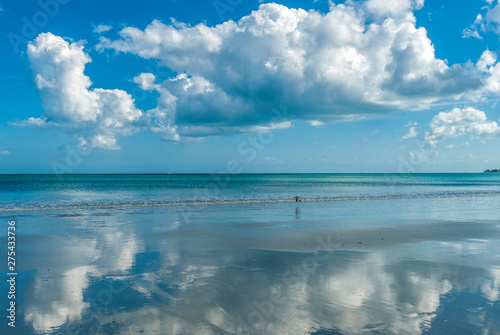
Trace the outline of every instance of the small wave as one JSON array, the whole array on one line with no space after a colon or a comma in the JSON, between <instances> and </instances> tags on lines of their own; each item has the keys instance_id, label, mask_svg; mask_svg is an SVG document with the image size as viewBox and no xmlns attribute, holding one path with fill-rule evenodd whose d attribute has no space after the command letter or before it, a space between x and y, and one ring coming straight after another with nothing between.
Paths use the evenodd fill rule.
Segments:
<instances>
[{"instance_id":1,"label":"small wave","mask_svg":"<svg viewBox=\"0 0 500 335\"><path fill-rule=\"evenodd\" d=\"M0 207L0 212L19 212L38 211L61 210L111 209L115 209L145 207L160 207L177 206L179 207L225 205L252 204L265 204L288 203L295 202L292 195L283 195L274 197L236 198L215 198L172 200L157 200L135 201L111 202L89 202L57 204L41 203L13 204ZM476 197L484 197L499 196L500 192L496 191L484 192L486 191L480 191L476 192L451 192L429 193L382 194L352 194L330 195L301 195L302 202L321 202L375 200L416 199L433 198L453 198Z\"/></svg>"}]
</instances>

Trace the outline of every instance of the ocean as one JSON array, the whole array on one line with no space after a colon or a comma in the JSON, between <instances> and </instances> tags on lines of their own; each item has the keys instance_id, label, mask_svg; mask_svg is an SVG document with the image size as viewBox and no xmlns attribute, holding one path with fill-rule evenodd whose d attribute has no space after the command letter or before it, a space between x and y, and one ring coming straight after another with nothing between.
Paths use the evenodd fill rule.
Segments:
<instances>
[{"instance_id":1,"label":"ocean","mask_svg":"<svg viewBox=\"0 0 500 335\"><path fill-rule=\"evenodd\" d=\"M72 209L119 208L147 206L179 206L184 205L273 203L292 202L295 195L300 195L303 201L312 202L394 199L460 197L494 197L500 195L500 174L478 174L251 174L229 175L190 174L102 175L0 175L0 211L34 211L56 209L66 210Z\"/></svg>"},{"instance_id":2,"label":"ocean","mask_svg":"<svg viewBox=\"0 0 500 335\"><path fill-rule=\"evenodd\" d=\"M15 330L4 321L0 326L1 334L406 334L499 334L500 328L500 174L490 173L468 174L251 174L229 175L189 174L92 175L0 175L0 216L3 222L0 245L6 261L9 250L8 227L15 225L15 268L9 269L6 262L1 266L2 278L9 279L15 270L15 299L1 299L6 321L10 301L15 301ZM2 279L1 294L6 296L13 285ZM293 200L297 194L302 202Z\"/></svg>"}]
</instances>

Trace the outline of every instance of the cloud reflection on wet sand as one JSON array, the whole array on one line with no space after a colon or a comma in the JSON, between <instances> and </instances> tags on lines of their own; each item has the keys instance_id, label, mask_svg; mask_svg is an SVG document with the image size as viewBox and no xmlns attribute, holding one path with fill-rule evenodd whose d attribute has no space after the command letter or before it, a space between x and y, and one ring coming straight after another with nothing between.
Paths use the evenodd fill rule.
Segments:
<instances>
[{"instance_id":1,"label":"cloud reflection on wet sand","mask_svg":"<svg viewBox=\"0 0 500 335\"><path fill-rule=\"evenodd\" d=\"M310 222L297 226L278 224L249 223L245 229L238 225L215 229L202 224L181 225L170 222L170 227L147 214L101 217L106 227L87 225L87 229L68 231L73 238L53 236L49 241L31 235L31 250L38 250L38 254L27 267L37 270L26 289L26 297L23 304L24 320L36 333L52 332L56 333L183 334L330 334L392 333L405 334L432 333L446 325L448 330L485 333L500 331L498 316L500 291L499 245L499 232L496 221L470 222L433 221L396 224L389 227L376 225L350 228L346 225L331 226L322 222ZM70 224L83 218L61 218L60 224ZM452 312L458 308L464 311L464 315ZM113 292L112 286L121 288Z\"/></svg>"}]
</instances>

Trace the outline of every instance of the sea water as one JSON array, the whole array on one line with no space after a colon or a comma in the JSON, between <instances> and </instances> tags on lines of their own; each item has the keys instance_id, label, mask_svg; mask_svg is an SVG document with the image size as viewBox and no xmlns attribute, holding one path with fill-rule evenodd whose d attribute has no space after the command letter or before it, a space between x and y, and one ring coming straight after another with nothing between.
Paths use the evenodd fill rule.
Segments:
<instances>
[{"instance_id":1,"label":"sea water","mask_svg":"<svg viewBox=\"0 0 500 335\"><path fill-rule=\"evenodd\" d=\"M0 211L18 211L59 209L112 208L146 206L192 205L212 203L217 204L266 203L291 202L295 195L300 195L303 201L312 202L337 201L368 199L396 199L458 197L484 197L500 195L500 174L482 174L260 174L220 175L216 174L176 175L167 174L125 175L0 175Z\"/></svg>"}]
</instances>

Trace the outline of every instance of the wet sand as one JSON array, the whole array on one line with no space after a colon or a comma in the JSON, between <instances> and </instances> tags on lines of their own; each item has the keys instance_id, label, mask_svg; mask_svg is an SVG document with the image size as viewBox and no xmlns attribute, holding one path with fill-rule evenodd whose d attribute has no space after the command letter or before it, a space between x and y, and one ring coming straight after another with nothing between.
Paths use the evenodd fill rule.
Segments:
<instances>
[{"instance_id":1,"label":"wet sand","mask_svg":"<svg viewBox=\"0 0 500 335\"><path fill-rule=\"evenodd\" d=\"M500 334L500 223L493 212L473 220L474 209L458 213L432 211L410 214L404 206L368 208L361 203L353 205L363 209L344 216L342 208L332 211L327 204L303 204L298 207L294 204L284 204L267 207L259 205L190 207L186 208L151 208L85 211L2 214L2 219L15 219L18 227L18 334L317 334Z\"/></svg>"}]
</instances>

